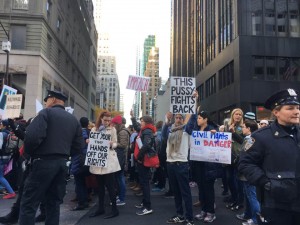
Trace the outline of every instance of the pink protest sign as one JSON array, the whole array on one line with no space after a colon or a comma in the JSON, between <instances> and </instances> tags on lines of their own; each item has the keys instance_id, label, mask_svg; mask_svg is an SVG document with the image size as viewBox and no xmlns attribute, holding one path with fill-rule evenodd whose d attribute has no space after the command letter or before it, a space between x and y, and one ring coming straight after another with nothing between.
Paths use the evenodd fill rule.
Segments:
<instances>
[{"instance_id":1,"label":"pink protest sign","mask_svg":"<svg viewBox=\"0 0 300 225\"><path fill-rule=\"evenodd\" d=\"M147 92L149 87L150 82L150 78L148 77L144 77L129 75L127 86L126 88L129 89L141 92Z\"/></svg>"}]
</instances>

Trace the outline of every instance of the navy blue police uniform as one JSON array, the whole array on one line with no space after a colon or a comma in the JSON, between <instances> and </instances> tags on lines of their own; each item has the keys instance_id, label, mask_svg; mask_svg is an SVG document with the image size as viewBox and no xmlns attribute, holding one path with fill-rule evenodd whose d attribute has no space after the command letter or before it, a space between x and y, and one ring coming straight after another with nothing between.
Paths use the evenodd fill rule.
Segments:
<instances>
[{"instance_id":1,"label":"navy blue police uniform","mask_svg":"<svg viewBox=\"0 0 300 225\"><path fill-rule=\"evenodd\" d=\"M65 188L66 184L65 177L67 173L67 167L66 162L70 155L78 154L82 148L83 142L81 127L78 121L74 116L67 112L61 104L58 104L42 110L38 114L27 128L24 143L25 152L31 156L32 161L31 170L29 175L25 182L24 191L21 202L20 221L20 225L29 225L34 224L36 211L40 202L45 198L46 206L46 224L59 224L59 208L65 194ZM62 93L54 91L48 91L48 94L44 100L46 102L48 98L53 97L65 101L67 98Z\"/></svg>"},{"instance_id":2,"label":"navy blue police uniform","mask_svg":"<svg viewBox=\"0 0 300 225\"><path fill-rule=\"evenodd\" d=\"M257 192L261 205L262 210L261 215L258 220L259 224L286 225L300 225L300 130L299 125L289 126L282 126L275 120L270 126L262 128L252 133L251 143L245 145L246 151L241 157L239 163L238 171L245 175L246 179L252 184L257 186ZM273 110L276 106L285 105L299 105L297 94L293 89L289 89L277 93L271 96L265 103L265 108Z\"/></svg>"}]
</instances>

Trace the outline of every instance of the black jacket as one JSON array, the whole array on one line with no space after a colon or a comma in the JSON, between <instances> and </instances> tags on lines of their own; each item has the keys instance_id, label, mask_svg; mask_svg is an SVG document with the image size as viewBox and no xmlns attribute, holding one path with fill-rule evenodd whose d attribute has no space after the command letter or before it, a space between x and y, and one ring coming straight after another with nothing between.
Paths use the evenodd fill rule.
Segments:
<instances>
[{"instance_id":1,"label":"black jacket","mask_svg":"<svg viewBox=\"0 0 300 225\"><path fill-rule=\"evenodd\" d=\"M67 158L71 155L75 154L79 154L82 148L83 140L82 136L81 127L79 123L75 117L69 113L65 111L64 107L60 105L55 105L55 106L41 110L38 115L34 118L26 130L25 140L24 142L25 152L29 154L31 157L36 158L40 157L43 158Z\"/></svg>"},{"instance_id":2,"label":"black jacket","mask_svg":"<svg viewBox=\"0 0 300 225\"><path fill-rule=\"evenodd\" d=\"M269 126L258 130L251 135L253 139L254 143L247 146L240 159L238 168L240 173L242 173L250 183L257 186L258 196L260 199L263 206L272 208L276 208L300 212L300 131L299 126L297 126L292 138L276 121ZM270 190L266 190L265 185L268 181L271 183Z\"/></svg>"}]
</instances>

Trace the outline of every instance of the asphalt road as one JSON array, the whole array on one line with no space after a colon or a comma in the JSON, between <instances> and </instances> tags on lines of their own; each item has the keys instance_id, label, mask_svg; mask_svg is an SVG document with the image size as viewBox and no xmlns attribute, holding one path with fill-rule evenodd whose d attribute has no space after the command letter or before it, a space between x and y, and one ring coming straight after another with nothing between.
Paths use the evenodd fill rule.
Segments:
<instances>
[{"instance_id":1,"label":"asphalt road","mask_svg":"<svg viewBox=\"0 0 300 225\"><path fill-rule=\"evenodd\" d=\"M70 211L76 204L70 201L75 196L73 180L68 182L67 189L67 193L65 197L64 202L61 206L60 225L99 225L97 224L113 225L119 224L126 225L162 225L167 223L165 221L176 214L175 208L174 199L167 199L163 197L163 193L152 193L152 206L154 211L153 214L138 216L135 214L136 210L134 206L137 203L141 202L142 197L136 197L131 190L127 190L126 205L119 207L120 216L110 219L105 219L101 216L90 218L89 214L95 210L97 206L96 207L97 198L95 197L87 210L79 211ZM233 212L225 208L225 204L221 195L222 189L218 180L215 185L216 195L216 215L217 219L211 224L220 225L240 225L243 223L235 218L235 213L240 213L243 211ZM0 216L4 215L9 212L11 206L15 200L6 200L0 199ZM191 188L194 202L197 201L197 187ZM200 212L200 207L194 207L194 215ZM109 212L110 208L108 200L106 202L106 212ZM199 221L195 221L195 224L204 224L204 222ZM36 223L40 225L44 223Z\"/></svg>"}]
</instances>

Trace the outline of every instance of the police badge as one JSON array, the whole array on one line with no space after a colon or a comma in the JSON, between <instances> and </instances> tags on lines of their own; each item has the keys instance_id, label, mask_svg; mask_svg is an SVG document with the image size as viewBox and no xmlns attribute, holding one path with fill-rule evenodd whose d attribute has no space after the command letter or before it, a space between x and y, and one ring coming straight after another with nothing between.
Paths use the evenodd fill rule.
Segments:
<instances>
[{"instance_id":1,"label":"police badge","mask_svg":"<svg viewBox=\"0 0 300 225\"><path fill-rule=\"evenodd\" d=\"M254 144L255 140L254 138L250 137L251 138L247 138L244 142L245 142L243 146L243 150L246 151L249 149L250 149L250 147Z\"/></svg>"}]
</instances>

